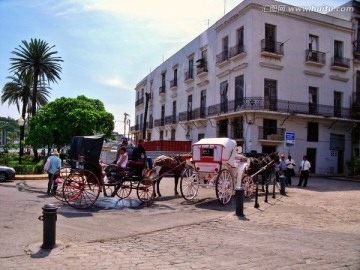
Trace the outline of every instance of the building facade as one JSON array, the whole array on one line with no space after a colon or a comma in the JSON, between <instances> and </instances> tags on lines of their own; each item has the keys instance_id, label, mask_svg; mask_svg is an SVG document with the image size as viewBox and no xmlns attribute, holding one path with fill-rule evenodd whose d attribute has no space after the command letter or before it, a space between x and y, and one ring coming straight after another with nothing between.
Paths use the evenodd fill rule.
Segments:
<instances>
[{"instance_id":1,"label":"building facade","mask_svg":"<svg viewBox=\"0 0 360 270\"><path fill-rule=\"evenodd\" d=\"M358 116L353 109L356 98L356 75L354 60L354 26L351 20L299 9L272 0L245 0L235 8L155 69L136 85L136 119L132 131L136 138L144 137L148 140L191 140L193 143L204 137L228 137L234 139L247 152L269 153L275 151L291 155L299 165L303 155L307 155L312 163L312 172L319 174L341 174L345 172L345 161L359 155L359 140L355 134L358 127ZM290 144L286 144L286 135L289 136Z\"/></svg>"}]
</instances>

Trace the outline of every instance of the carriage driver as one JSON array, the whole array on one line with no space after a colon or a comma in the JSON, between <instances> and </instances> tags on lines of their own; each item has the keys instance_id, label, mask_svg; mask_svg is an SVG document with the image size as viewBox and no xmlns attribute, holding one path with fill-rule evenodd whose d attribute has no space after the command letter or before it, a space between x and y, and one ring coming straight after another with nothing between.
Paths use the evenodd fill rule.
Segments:
<instances>
[{"instance_id":1,"label":"carriage driver","mask_svg":"<svg viewBox=\"0 0 360 270\"><path fill-rule=\"evenodd\" d=\"M142 139L140 139L138 143L138 146L134 148L132 155L132 160L135 161L140 161L146 159L147 163L148 163L149 169L152 169L153 165L152 160L151 158L147 157L146 152L144 146L144 140Z\"/></svg>"}]
</instances>

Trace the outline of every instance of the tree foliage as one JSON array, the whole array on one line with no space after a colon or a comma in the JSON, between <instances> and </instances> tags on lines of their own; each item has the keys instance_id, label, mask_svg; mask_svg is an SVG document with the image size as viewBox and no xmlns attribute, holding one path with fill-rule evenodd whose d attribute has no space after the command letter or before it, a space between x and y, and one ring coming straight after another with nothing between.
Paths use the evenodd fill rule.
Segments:
<instances>
[{"instance_id":1,"label":"tree foliage","mask_svg":"<svg viewBox=\"0 0 360 270\"><path fill-rule=\"evenodd\" d=\"M59 147L65 145L69 145L73 136L86 136L98 134L103 134L106 139L111 139L114 126L114 118L112 114L107 112L102 102L97 99L90 99L83 96L79 96L76 98L67 98L63 97L49 103L38 110L35 116L31 118L30 125L30 130L26 142L35 147L42 147L48 145L55 145Z\"/></svg>"}]
</instances>

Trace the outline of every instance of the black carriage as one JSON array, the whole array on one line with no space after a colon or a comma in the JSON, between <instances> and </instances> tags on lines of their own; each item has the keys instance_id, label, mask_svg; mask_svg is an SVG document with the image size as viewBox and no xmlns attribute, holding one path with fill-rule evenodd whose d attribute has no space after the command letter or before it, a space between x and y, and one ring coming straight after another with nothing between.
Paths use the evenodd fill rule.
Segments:
<instances>
[{"instance_id":1,"label":"black carriage","mask_svg":"<svg viewBox=\"0 0 360 270\"><path fill-rule=\"evenodd\" d=\"M76 208L87 208L93 205L98 199L102 191L105 196L117 196L122 199L128 197L134 188L136 190L139 201L146 202L153 198L154 188L153 183L146 174L145 165L145 161L129 161L127 168L116 175L114 175L115 179L114 183L108 183L104 181L104 172L100 160L102 148L104 140L104 136L77 136L73 138L67 162L70 165L62 167L54 174L53 187L53 193L56 198L63 201Z\"/></svg>"}]
</instances>

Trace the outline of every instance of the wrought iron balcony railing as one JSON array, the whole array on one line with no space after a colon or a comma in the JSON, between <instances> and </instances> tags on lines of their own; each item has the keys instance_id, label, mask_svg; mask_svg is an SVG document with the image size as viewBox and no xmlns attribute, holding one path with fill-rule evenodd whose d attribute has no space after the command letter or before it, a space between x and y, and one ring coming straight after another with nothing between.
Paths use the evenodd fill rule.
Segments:
<instances>
[{"instance_id":1,"label":"wrought iron balcony railing","mask_svg":"<svg viewBox=\"0 0 360 270\"><path fill-rule=\"evenodd\" d=\"M216 55L216 64L220 64L228 60L229 60L229 52L230 51L226 50L220 53L221 54Z\"/></svg>"},{"instance_id":2,"label":"wrought iron balcony railing","mask_svg":"<svg viewBox=\"0 0 360 270\"><path fill-rule=\"evenodd\" d=\"M177 80L174 79L170 81L170 88L177 87Z\"/></svg>"},{"instance_id":3,"label":"wrought iron balcony railing","mask_svg":"<svg viewBox=\"0 0 360 270\"><path fill-rule=\"evenodd\" d=\"M139 99L135 102L135 106L137 106L144 103L144 98L143 97Z\"/></svg>"},{"instance_id":4,"label":"wrought iron balcony railing","mask_svg":"<svg viewBox=\"0 0 360 270\"><path fill-rule=\"evenodd\" d=\"M190 70L185 72L184 75L185 81L189 80L194 78L194 71L195 70L191 69Z\"/></svg>"},{"instance_id":5,"label":"wrought iron balcony railing","mask_svg":"<svg viewBox=\"0 0 360 270\"><path fill-rule=\"evenodd\" d=\"M350 66L350 59L348 58L336 56L337 57L332 57L331 60L331 64L332 66L336 66L345 68L349 68Z\"/></svg>"},{"instance_id":6,"label":"wrought iron balcony railing","mask_svg":"<svg viewBox=\"0 0 360 270\"><path fill-rule=\"evenodd\" d=\"M235 56L245 52L244 47L244 45L240 44L235 46L234 46L230 48L230 50L229 57L231 58Z\"/></svg>"},{"instance_id":7,"label":"wrought iron balcony railing","mask_svg":"<svg viewBox=\"0 0 360 270\"><path fill-rule=\"evenodd\" d=\"M317 51L310 50L306 50L305 53L305 60L308 62L313 62L321 64L325 64L326 62L326 53Z\"/></svg>"},{"instance_id":8,"label":"wrought iron balcony railing","mask_svg":"<svg viewBox=\"0 0 360 270\"><path fill-rule=\"evenodd\" d=\"M268 41L264 39L262 40L261 41L261 52L266 52L280 55L284 55L284 43L282 42Z\"/></svg>"},{"instance_id":9,"label":"wrought iron balcony railing","mask_svg":"<svg viewBox=\"0 0 360 270\"><path fill-rule=\"evenodd\" d=\"M156 127L160 127L165 125L165 118L161 118L159 119L155 119L154 122L154 126Z\"/></svg>"},{"instance_id":10,"label":"wrought iron balcony railing","mask_svg":"<svg viewBox=\"0 0 360 270\"><path fill-rule=\"evenodd\" d=\"M177 124L178 120L178 117L175 115L169 115L171 116L166 116L165 119L165 125Z\"/></svg>"},{"instance_id":11,"label":"wrought iron balcony railing","mask_svg":"<svg viewBox=\"0 0 360 270\"><path fill-rule=\"evenodd\" d=\"M164 94L165 92L165 85L163 85L159 87L159 94Z\"/></svg>"}]
</instances>

